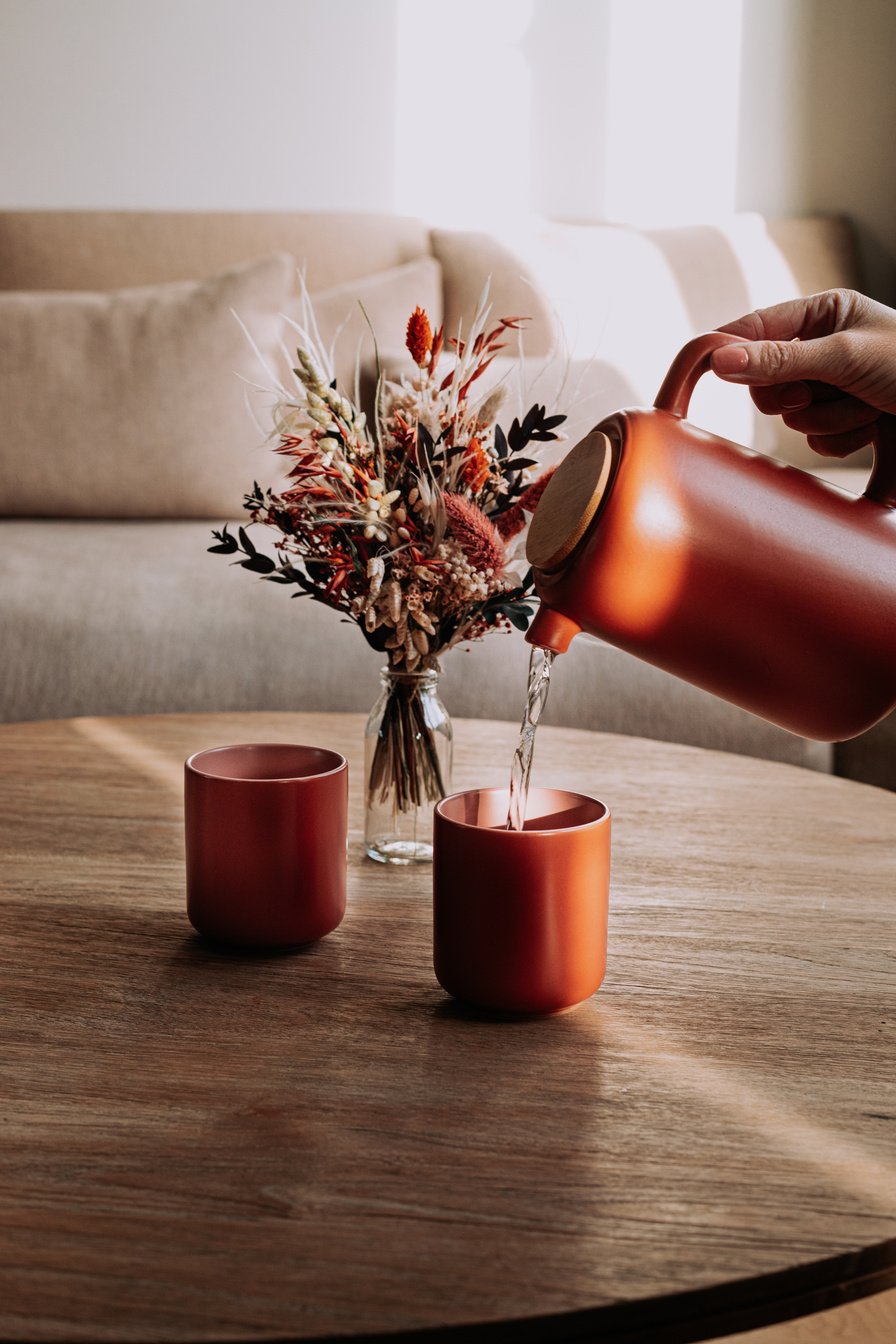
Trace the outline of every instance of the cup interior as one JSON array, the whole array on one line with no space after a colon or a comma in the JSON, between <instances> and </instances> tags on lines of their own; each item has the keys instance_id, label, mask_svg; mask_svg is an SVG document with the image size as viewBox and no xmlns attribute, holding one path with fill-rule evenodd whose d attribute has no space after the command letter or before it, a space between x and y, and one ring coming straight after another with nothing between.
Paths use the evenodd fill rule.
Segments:
<instances>
[{"instance_id":1,"label":"cup interior","mask_svg":"<svg viewBox=\"0 0 896 1344\"><path fill-rule=\"evenodd\" d=\"M337 772L345 766L345 760L339 753L319 747L283 743L247 743L222 746L195 753L186 762L187 768L197 774L211 778L246 781L281 781L319 777Z\"/></svg>"},{"instance_id":2,"label":"cup interior","mask_svg":"<svg viewBox=\"0 0 896 1344\"><path fill-rule=\"evenodd\" d=\"M524 832L546 832L567 830L598 823L608 816L608 810L604 804L588 796L551 788L530 788L528 796ZM436 812L446 820L457 825L483 829L502 830L506 828L509 800L509 789L490 788L471 790L449 796L437 804Z\"/></svg>"}]
</instances>

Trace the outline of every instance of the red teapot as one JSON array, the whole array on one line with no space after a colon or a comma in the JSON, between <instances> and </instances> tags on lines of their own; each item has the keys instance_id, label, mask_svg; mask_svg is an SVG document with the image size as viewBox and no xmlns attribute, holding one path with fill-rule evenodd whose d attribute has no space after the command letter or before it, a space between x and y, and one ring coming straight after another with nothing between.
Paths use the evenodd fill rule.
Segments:
<instances>
[{"instance_id":1,"label":"red teapot","mask_svg":"<svg viewBox=\"0 0 896 1344\"><path fill-rule=\"evenodd\" d=\"M541 605L525 637L532 645L564 652L577 632L587 632L796 734L825 741L847 740L870 728L896 705L896 420L881 420L872 473L864 495L857 497L816 477L700 429L686 419L691 394L714 349L737 338L711 332L688 343L675 359L651 409L625 409L605 419L567 455L547 485L532 520L526 549Z\"/></svg>"}]
</instances>

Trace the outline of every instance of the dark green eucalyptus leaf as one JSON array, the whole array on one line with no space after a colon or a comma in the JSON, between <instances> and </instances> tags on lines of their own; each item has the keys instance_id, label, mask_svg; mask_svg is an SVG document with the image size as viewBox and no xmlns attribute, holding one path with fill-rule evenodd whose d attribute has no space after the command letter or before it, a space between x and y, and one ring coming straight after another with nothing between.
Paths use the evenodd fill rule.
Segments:
<instances>
[{"instance_id":1,"label":"dark green eucalyptus leaf","mask_svg":"<svg viewBox=\"0 0 896 1344\"><path fill-rule=\"evenodd\" d=\"M544 408L535 403L529 410L524 417L521 427L521 434L527 441L534 427L539 423L543 416L544 412Z\"/></svg>"},{"instance_id":2,"label":"dark green eucalyptus leaf","mask_svg":"<svg viewBox=\"0 0 896 1344\"><path fill-rule=\"evenodd\" d=\"M294 535L296 528L295 521L290 513L284 510L275 510L273 513L273 520L278 529L286 535Z\"/></svg>"},{"instance_id":3,"label":"dark green eucalyptus leaf","mask_svg":"<svg viewBox=\"0 0 896 1344\"><path fill-rule=\"evenodd\" d=\"M221 530L213 529L211 535L220 544L207 548L210 552L222 554L231 554L237 550L237 545L236 541L228 531L226 523Z\"/></svg>"},{"instance_id":4,"label":"dark green eucalyptus leaf","mask_svg":"<svg viewBox=\"0 0 896 1344\"><path fill-rule=\"evenodd\" d=\"M494 433L494 441L496 453L499 459L503 459L508 455L509 449L506 435L500 425L495 424Z\"/></svg>"},{"instance_id":5,"label":"dark green eucalyptus leaf","mask_svg":"<svg viewBox=\"0 0 896 1344\"><path fill-rule=\"evenodd\" d=\"M258 573L266 575L271 574L276 568L275 562L270 558L255 552L247 559L240 562L241 566L252 572Z\"/></svg>"},{"instance_id":6,"label":"dark green eucalyptus leaf","mask_svg":"<svg viewBox=\"0 0 896 1344\"><path fill-rule=\"evenodd\" d=\"M238 532L241 546L247 555L252 556L256 554L256 549L244 528L240 525Z\"/></svg>"},{"instance_id":7,"label":"dark green eucalyptus leaf","mask_svg":"<svg viewBox=\"0 0 896 1344\"><path fill-rule=\"evenodd\" d=\"M422 424L418 424L417 429L417 442L418 450L423 456L426 461L431 461L435 445L433 438L428 429Z\"/></svg>"}]
</instances>

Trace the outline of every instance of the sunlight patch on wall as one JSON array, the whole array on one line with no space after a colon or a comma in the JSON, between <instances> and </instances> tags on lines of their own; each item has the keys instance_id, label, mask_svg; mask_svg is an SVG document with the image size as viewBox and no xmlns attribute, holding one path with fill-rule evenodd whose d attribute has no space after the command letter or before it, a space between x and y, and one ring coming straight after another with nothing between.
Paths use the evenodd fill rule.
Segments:
<instances>
[{"instance_id":1,"label":"sunlight patch on wall","mask_svg":"<svg viewBox=\"0 0 896 1344\"><path fill-rule=\"evenodd\" d=\"M396 212L426 218L444 227L490 228L529 211L531 196L531 74L520 44L532 19L532 0L456 0L449 6L425 6L417 0L398 0L396 41L395 206Z\"/></svg>"},{"instance_id":2,"label":"sunlight patch on wall","mask_svg":"<svg viewBox=\"0 0 896 1344\"><path fill-rule=\"evenodd\" d=\"M610 59L604 202L608 219L652 226L711 220L733 211L736 191L742 15L742 0L682 0L674 6L659 0L613 0L609 33Z\"/></svg>"}]
</instances>

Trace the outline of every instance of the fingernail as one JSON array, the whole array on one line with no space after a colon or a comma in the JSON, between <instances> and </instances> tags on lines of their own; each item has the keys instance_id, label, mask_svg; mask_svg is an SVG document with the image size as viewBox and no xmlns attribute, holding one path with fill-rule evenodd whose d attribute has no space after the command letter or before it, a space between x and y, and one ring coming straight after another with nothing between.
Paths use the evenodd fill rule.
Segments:
<instances>
[{"instance_id":1,"label":"fingernail","mask_svg":"<svg viewBox=\"0 0 896 1344\"><path fill-rule=\"evenodd\" d=\"M809 389L802 385L797 384L780 393L780 405L783 410L792 411L802 409L808 406L812 399Z\"/></svg>"},{"instance_id":2,"label":"fingernail","mask_svg":"<svg viewBox=\"0 0 896 1344\"><path fill-rule=\"evenodd\" d=\"M741 345L728 345L715 350L712 355L712 366L715 372L722 374L734 374L744 372L749 362L749 354L747 348Z\"/></svg>"}]
</instances>

